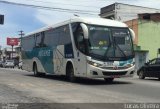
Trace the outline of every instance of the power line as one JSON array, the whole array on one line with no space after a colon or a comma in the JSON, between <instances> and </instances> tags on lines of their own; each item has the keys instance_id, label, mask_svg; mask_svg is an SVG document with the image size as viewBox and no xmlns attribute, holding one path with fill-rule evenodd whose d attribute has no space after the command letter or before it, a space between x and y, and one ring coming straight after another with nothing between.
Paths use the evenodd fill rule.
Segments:
<instances>
[{"instance_id":1,"label":"power line","mask_svg":"<svg viewBox=\"0 0 160 109\"><path fill-rule=\"evenodd\" d=\"M22 6L35 8L49 10L62 12L77 13L81 14L96 15L98 14L98 12L86 10L82 10L68 9L62 8L50 7L44 6L34 5L19 3L6 1L0 0L0 4L1 3L7 4L14 5Z\"/></svg>"},{"instance_id":2,"label":"power line","mask_svg":"<svg viewBox=\"0 0 160 109\"><path fill-rule=\"evenodd\" d=\"M59 8L51 7L43 6L33 5L20 3L12 2L0 0L1 3L9 4L16 5L26 6L31 7L41 8L54 9L61 10L65 11L63 10L70 11L83 12L90 12L97 13L95 11L83 10L75 10L71 9Z\"/></svg>"},{"instance_id":3,"label":"power line","mask_svg":"<svg viewBox=\"0 0 160 109\"><path fill-rule=\"evenodd\" d=\"M63 5L76 6L83 7L87 7L96 8L100 8L102 7L93 6L81 5L74 5L76 4L72 5L74 4L69 4L57 2L52 2L46 1L34 0L23 0L25 1L29 1L43 3L51 3Z\"/></svg>"}]
</instances>

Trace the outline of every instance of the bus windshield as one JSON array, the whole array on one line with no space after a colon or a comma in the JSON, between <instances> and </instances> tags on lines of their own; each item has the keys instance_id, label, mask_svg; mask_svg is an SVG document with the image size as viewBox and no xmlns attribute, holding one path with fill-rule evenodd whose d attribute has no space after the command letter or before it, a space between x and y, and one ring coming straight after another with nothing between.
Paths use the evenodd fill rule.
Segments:
<instances>
[{"instance_id":1,"label":"bus windshield","mask_svg":"<svg viewBox=\"0 0 160 109\"><path fill-rule=\"evenodd\" d=\"M100 26L92 25L88 25L89 35L88 46L89 44L89 53L92 57L101 59L106 60L122 60L127 59L131 57L133 57L133 46L131 36L128 28L120 28Z\"/></svg>"}]
</instances>

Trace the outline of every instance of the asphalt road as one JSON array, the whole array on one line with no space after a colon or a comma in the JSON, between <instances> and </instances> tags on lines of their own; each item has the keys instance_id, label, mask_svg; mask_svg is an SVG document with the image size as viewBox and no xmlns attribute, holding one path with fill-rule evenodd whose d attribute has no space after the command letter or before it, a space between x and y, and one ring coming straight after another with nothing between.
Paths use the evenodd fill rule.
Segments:
<instances>
[{"instance_id":1,"label":"asphalt road","mask_svg":"<svg viewBox=\"0 0 160 109\"><path fill-rule=\"evenodd\" d=\"M66 81L64 77L55 76L49 75L41 77L34 77L32 72L28 72L23 70L15 69L8 69L0 68L0 103L73 103L87 103L96 105L91 108L98 106L99 105L94 103L160 103L160 81L157 80L159 79L148 78L144 80L139 80L137 76L136 76L132 78L121 78L117 79L112 83L111 84L107 83L101 79L78 79L76 83L71 83ZM60 107L65 107L67 106L61 104Z\"/></svg>"}]
</instances>

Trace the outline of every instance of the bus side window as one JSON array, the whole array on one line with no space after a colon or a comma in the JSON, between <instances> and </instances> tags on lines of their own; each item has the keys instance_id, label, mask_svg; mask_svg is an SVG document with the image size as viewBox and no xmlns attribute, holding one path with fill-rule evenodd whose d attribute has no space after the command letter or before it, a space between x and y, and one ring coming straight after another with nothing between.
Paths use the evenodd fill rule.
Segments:
<instances>
[{"instance_id":1,"label":"bus side window","mask_svg":"<svg viewBox=\"0 0 160 109\"><path fill-rule=\"evenodd\" d=\"M45 34L44 32L40 32L42 33L37 33L35 36L35 47L37 48L42 47L46 47L46 44L44 44Z\"/></svg>"},{"instance_id":2,"label":"bus side window","mask_svg":"<svg viewBox=\"0 0 160 109\"><path fill-rule=\"evenodd\" d=\"M39 45L41 47L46 47L47 46L44 42L45 37L45 33L43 32L41 32L41 41Z\"/></svg>"},{"instance_id":3,"label":"bus side window","mask_svg":"<svg viewBox=\"0 0 160 109\"><path fill-rule=\"evenodd\" d=\"M56 28L46 31L45 32L44 44L47 46L53 47L51 46L57 46L59 41L58 42L59 36L59 31L58 33L59 29L57 28Z\"/></svg>"},{"instance_id":4,"label":"bus side window","mask_svg":"<svg viewBox=\"0 0 160 109\"><path fill-rule=\"evenodd\" d=\"M30 51L34 48L35 44L35 40L34 37L30 36L28 37L23 37L22 40L22 50L29 51Z\"/></svg>"},{"instance_id":5,"label":"bus side window","mask_svg":"<svg viewBox=\"0 0 160 109\"><path fill-rule=\"evenodd\" d=\"M36 40L35 46L36 48L40 47L41 40L41 36L38 32L35 37L35 42Z\"/></svg>"}]
</instances>

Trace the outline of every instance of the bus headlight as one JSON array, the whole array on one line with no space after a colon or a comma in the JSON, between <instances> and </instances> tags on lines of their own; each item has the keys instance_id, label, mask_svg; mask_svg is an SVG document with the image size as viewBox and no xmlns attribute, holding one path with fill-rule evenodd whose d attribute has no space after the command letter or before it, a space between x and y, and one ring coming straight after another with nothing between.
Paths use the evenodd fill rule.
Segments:
<instances>
[{"instance_id":1,"label":"bus headlight","mask_svg":"<svg viewBox=\"0 0 160 109\"><path fill-rule=\"evenodd\" d=\"M91 61L88 60L87 63L96 67L103 66L101 64Z\"/></svg>"},{"instance_id":2,"label":"bus headlight","mask_svg":"<svg viewBox=\"0 0 160 109\"><path fill-rule=\"evenodd\" d=\"M126 66L127 68L131 67L135 65L135 63L130 63L132 64L127 64Z\"/></svg>"},{"instance_id":3,"label":"bus headlight","mask_svg":"<svg viewBox=\"0 0 160 109\"><path fill-rule=\"evenodd\" d=\"M135 62L131 63L131 66L134 66L135 64Z\"/></svg>"},{"instance_id":4,"label":"bus headlight","mask_svg":"<svg viewBox=\"0 0 160 109\"><path fill-rule=\"evenodd\" d=\"M133 64L128 64L127 63L126 68L129 68L133 66Z\"/></svg>"}]
</instances>

